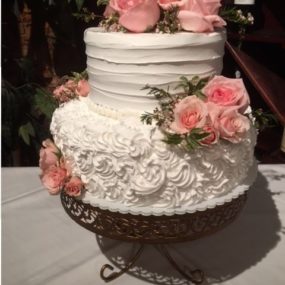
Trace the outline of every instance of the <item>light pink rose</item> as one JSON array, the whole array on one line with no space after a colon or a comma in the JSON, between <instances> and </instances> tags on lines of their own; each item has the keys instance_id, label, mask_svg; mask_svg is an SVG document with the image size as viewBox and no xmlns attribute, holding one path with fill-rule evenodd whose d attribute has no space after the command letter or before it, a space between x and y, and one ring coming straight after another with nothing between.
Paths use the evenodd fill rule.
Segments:
<instances>
[{"instance_id":1,"label":"light pink rose","mask_svg":"<svg viewBox=\"0 0 285 285\"><path fill-rule=\"evenodd\" d=\"M153 27L158 21L160 16L160 12L159 7L156 0L110 0L108 5L104 13L104 16L108 17L115 12L119 12L119 24L128 30L132 32L141 33L139 32L144 32L148 29Z\"/></svg>"},{"instance_id":2,"label":"light pink rose","mask_svg":"<svg viewBox=\"0 0 285 285\"><path fill-rule=\"evenodd\" d=\"M232 108L224 108L224 109L221 113L218 120L218 126L220 133L220 137L233 143L238 143L243 140L246 134L246 133L250 128L250 123L249 119L245 116L240 114L236 109Z\"/></svg>"},{"instance_id":3,"label":"light pink rose","mask_svg":"<svg viewBox=\"0 0 285 285\"><path fill-rule=\"evenodd\" d=\"M49 168L45 170L41 176L41 180L43 185L47 188L48 192L52 195L58 194L61 190L64 184L66 176L66 169L56 166L50 166Z\"/></svg>"},{"instance_id":4,"label":"light pink rose","mask_svg":"<svg viewBox=\"0 0 285 285\"><path fill-rule=\"evenodd\" d=\"M174 122L171 123L170 128L177 133L183 134L188 132L195 128L203 128L207 120L208 114L207 107L205 103L201 100L195 96L188 96L183 99L176 104L174 110Z\"/></svg>"},{"instance_id":5,"label":"light pink rose","mask_svg":"<svg viewBox=\"0 0 285 285\"><path fill-rule=\"evenodd\" d=\"M199 142L203 145L209 145L217 143L219 139L219 132L214 127L210 125L207 125L203 127L203 129L207 134L208 132L208 136L206 137L202 140Z\"/></svg>"},{"instance_id":6,"label":"light pink rose","mask_svg":"<svg viewBox=\"0 0 285 285\"><path fill-rule=\"evenodd\" d=\"M219 0L183 0L179 1L165 0L157 0L162 9L169 10L173 6L178 6L179 8L178 18L180 23L183 30L197 32L213 32L215 27L222 27L226 25L226 23L221 17L217 15L221 5Z\"/></svg>"},{"instance_id":7,"label":"light pink rose","mask_svg":"<svg viewBox=\"0 0 285 285\"><path fill-rule=\"evenodd\" d=\"M82 187L83 189L83 184L80 178L76 177L71 177L71 179L66 183L64 188L66 193L70 196L72 196L77 197L81 195Z\"/></svg>"},{"instance_id":8,"label":"light pink rose","mask_svg":"<svg viewBox=\"0 0 285 285\"><path fill-rule=\"evenodd\" d=\"M242 79L235 79L227 78L223 76L216 76L211 80L210 80L204 88L203 92L207 97L208 102L212 102L218 105L223 106L229 106L236 107L240 112L244 112L248 106L250 101Z\"/></svg>"},{"instance_id":9,"label":"light pink rose","mask_svg":"<svg viewBox=\"0 0 285 285\"><path fill-rule=\"evenodd\" d=\"M57 155L59 152L58 148L55 145L50 139L46 139L48 140L43 141L42 145L44 146L40 149L40 154L39 164L40 168L44 171L48 168L53 165L56 165L58 161L58 157Z\"/></svg>"},{"instance_id":10,"label":"light pink rose","mask_svg":"<svg viewBox=\"0 0 285 285\"><path fill-rule=\"evenodd\" d=\"M215 127L218 119L223 109L223 107L216 104L212 102L208 102L206 103L207 107L209 116L209 123L210 125Z\"/></svg>"},{"instance_id":11,"label":"light pink rose","mask_svg":"<svg viewBox=\"0 0 285 285\"><path fill-rule=\"evenodd\" d=\"M90 92L90 88L89 84L87 80L81 79L83 80L80 80L77 84L77 88L76 86L75 93L79 96L86 97L89 93Z\"/></svg>"}]
</instances>

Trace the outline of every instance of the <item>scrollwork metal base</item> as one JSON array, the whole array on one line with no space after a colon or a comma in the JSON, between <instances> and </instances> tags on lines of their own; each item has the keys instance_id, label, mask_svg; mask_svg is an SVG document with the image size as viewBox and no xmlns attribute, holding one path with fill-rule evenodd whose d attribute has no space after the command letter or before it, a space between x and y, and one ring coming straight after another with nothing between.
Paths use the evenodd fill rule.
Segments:
<instances>
[{"instance_id":1,"label":"scrollwork metal base","mask_svg":"<svg viewBox=\"0 0 285 285\"><path fill-rule=\"evenodd\" d=\"M97 234L113 239L142 243L167 243L188 241L200 238L216 232L223 228L232 222L237 216L246 202L246 193L229 202L204 211L198 211L181 215L176 214L171 216L161 215L163 216L149 216L126 214L105 210L86 204L81 201L69 196L62 191L61 194L61 201L64 208L68 215L77 223L87 229Z\"/></svg>"},{"instance_id":2,"label":"scrollwork metal base","mask_svg":"<svg viewBox=\"0 0 285 285\"><path fill-rule=\"evenodd\" d=\"M204 273L201 269L184 270L178 265L167 250L163 244L193 240L212 234L220 230L232 222L237 216L243 207L247 198L246 193L229 202L204 211L199 211L182 215L163 216L149 216L125 214L103 210L98 207L94 207L81 201L67 195L63 191L61 194L61 201L64 208L68 215L77 223L87 229L97 234L113 239L140 243L140 248L124 267L124 268L116 272L112 271L115 269L111 264L106 264L101 268L100 275L103 280L107 282L111 281L128 271L140 256L144 248L144 244L153 244L159 251L182 276L194 284L201 284L204 279ZM109 275L106 271L110 270Z\"/></svg>"}]
</instances>

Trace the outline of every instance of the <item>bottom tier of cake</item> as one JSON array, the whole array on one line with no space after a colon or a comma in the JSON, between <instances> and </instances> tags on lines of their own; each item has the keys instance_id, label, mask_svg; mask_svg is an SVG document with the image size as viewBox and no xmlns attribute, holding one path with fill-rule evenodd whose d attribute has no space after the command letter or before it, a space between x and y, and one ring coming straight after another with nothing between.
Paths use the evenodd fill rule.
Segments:
<instances>
[{"instance_id":1,"label":"bottom tier of cake","mask_svg":"<svg viewBox=\"0 0 285 285\"><path fill-rule=\"evenodd\" d=\"M222 141L215 145L198 148L190 152L186 152L176 147L171 147L162 141L163 137L157 126L143 125L140 121L140 115L131 110L119 111L95 104L89 98L80 98L80 100L74 100L60 106L54 113L51 128L55 143L62 152L66 160L72 164L73 175L79 176L85 185L86 191L80 198L86 203L93 205L101 201L106 201L108 207L115 208L111 205L121 205L120 210L125 213L134 211L140 214L140 208L145 215L168 213L193 211L193 207L204 208L214 207L217 202L213 202L216 198L223 197L231 193L233 189L243 185L247 189L254 179L256 166L253 152L256 139L256 131L252 126L243 141L235 144L226 141Z\"/></svg>"}]
</instances>

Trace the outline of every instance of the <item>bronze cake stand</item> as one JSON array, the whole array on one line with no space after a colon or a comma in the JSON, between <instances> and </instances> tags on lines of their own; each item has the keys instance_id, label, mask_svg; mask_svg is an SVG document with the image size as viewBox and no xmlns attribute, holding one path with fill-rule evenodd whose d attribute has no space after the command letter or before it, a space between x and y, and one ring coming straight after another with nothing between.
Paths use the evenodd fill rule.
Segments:
<instances>
[{"instance_id":1,"label":"bronze cake stand","mask_svg":"<svg viewBox=\"0 0 285 285\"><path fill-rule=\"evenodd\" d=\"M61 201L64 208L68 215L78 224L96 234L109 238L124 241L133 242L137 242L141 245L138 250L129 260L123 269L113 273L114 267L109 264L103 265L100 272L101 278L107 282L113 280L129 270L140 256L146 244L153 244L159 251L182 276L194 284L201 284L204 280L204 274L202 270L198 269L184 270L177 264L168 251L165 245L168 243L181 242L198 239L202 237L207 236L220 230L232 222L240 212L244 205L247 197L246 192L229 202L222 205L218 205L214 208L180 215L176 214L170 216L164 215L157 216L153 215L147 216L142 215L126 214L105 210L95 207L69 196L63 190L61 193ZM112 272L106 275L106 269Z\"/></svg>"}]
</instances>

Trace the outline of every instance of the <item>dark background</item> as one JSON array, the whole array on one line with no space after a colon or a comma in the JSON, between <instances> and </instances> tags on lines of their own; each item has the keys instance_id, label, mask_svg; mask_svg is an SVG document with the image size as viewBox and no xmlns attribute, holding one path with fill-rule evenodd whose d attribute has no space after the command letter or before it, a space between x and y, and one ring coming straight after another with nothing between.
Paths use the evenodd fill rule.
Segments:
<instances>
[{"instance_id":1,"label":"dark background","mask_svg":"<svg viewBox=\"0 0 285 285\"><path fill-rule=\"evenodd\" d=\"M50 136L49 131L49 119L35 103L40 89L50 92L54 78L69 74L73 71L82 72L86 67L85 46L83 40L84 30L89 27L98 25L99 18L89 23L77 19L73 14L78 12L78 8L82 5L98 15L102 15L104 7L97 7L95 0L4 0L2 4L2 63L2 132L1 136L2 148L2 166L34 166L38 164L38 152L42 140ZM255 0L258 11L257 25L248 32L258 36L253 40L245 40L241 49L264 66L269 71L285 79L285 12L283 0ZM284 162L283 154L279 150L283 128L281 124L261 133L257 147L257 157L264 162ZM266 110L271 110L249 80L243 75L247 87L249 91L254 108L262 108ZM230 54L226 51L223 75L232 77L238 66ZM26 128L29 139L27 144L26 134L19 132L22 126L32 126L34 132ZM228 39L234 44L235 40L234 36ZM280 104L285 104L285 92L284 99Z\"/></svg>"}]
</instances>

